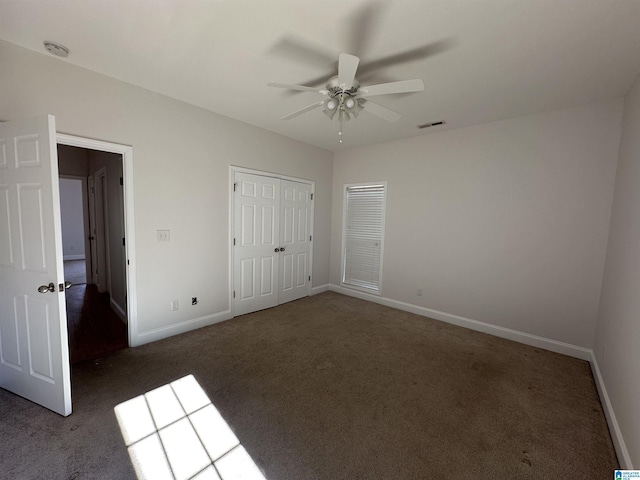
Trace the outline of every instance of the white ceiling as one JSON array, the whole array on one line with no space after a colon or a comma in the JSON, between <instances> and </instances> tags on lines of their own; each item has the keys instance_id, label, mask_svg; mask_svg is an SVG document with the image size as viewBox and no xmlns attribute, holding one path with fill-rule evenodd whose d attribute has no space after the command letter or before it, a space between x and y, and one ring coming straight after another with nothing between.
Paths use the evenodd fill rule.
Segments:
<instances>
[{"instance_id":1,"label":"white ceiling","mask_svg":"<svg viewBox=\"0 0 640 480\"><path fill-rule=\"evenodd\" d=\"M44 53L43 40L59 41L72 51L66 61L329 150L353 147L624 96L640 71L640 0L399 0L374 2L357 0L0 0L0 39ZM337 73L330 61L343 52L359 55L363 64L423 46L432 55L406 63L387 65L373 71L372 81L363 84L418 78L425 80L425 92L377 97L376 102L400 112L404 117L392 124L365 112L346 125L344 143L339 146L337 131L320 108L285 122L279 118L323 98L308 91L294 94L265 86L270 81L300 84ZM419 131L415 125L444 119L448 125Z\"/></svg>"}]
</instances>

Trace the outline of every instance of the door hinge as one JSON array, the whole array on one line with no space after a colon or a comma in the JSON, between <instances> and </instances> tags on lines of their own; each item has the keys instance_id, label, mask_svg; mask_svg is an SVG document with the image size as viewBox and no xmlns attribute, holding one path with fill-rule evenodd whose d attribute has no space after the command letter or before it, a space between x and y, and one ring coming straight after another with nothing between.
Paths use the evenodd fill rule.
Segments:
<instances>
[{"instance_id":1,"label":"door hinge","mask_svg":"<svg viewBox=\"0 0 640 480\"><path fill-rule=\"evenodd\" d=\"M233 246L237 245L236 244L236 240L234 237L233 242Z\"/></svg>"},{"instance_id":2,"label":"door hinge","mask_svg":"<svg viewBox=\"0 0 640 480\"><path fill-rule=\"evenodd\" d=\"M120 185L123 186L123 177L120 177L119 182L120 180Z\"/></svg>"},{"instance_id":3,"label":"door hinge","mask_svg":"<svg viewBox=\"0 0 640 480\"><path fill-rule=\"evenodd\" d=\"M234 289L233 294L233 298L236 298L236 293Z\"/></svg>"},{"instance_id":4,"label":"door hinge","mask_svg":"<svg viewBox=\"0 0 640 480\"><path fill-rule=\"evenodd\" d=\"M310 243L312 241L312 237L310 234Z\"/></svg>"},{"instance_id":5,"label":"door hinge","mask_svg":"<svg viewBox=\"0 0 640 480\"><path fill-rule=\"evenodd\" d=\"M311 276L310 277L309 275L308 280L311 281Z\"/></svg>"},{"instance_id":6,"label":"door hinge","mask_svg":"<svg viewBox=\"0 0 640 480\"><path fill-rule=\"evenodd\" d=\"M123 237L122 240L122 245L125 246L126 246L125 241L125 237Z\"/></svg>"},{"instance_id":7,"label":"door hinge","mask_svg":"<svg viewBox=\"0 0 640 480\"><path fill-rule=\"evenodd\" d=\"M234 182L233 187L234 192L235 192L238 184L237 182Z\"/></svg>"},{"instance_id":8,"label":"door hinge","mask_svg":"<svg viewBox=\"0 0 640 480\"><path fill-rule=\"evenodd\" d=\"M311 198L312 201L314 199L314 195L312 192L310 196Z\"/></svg>"}]
</instances>

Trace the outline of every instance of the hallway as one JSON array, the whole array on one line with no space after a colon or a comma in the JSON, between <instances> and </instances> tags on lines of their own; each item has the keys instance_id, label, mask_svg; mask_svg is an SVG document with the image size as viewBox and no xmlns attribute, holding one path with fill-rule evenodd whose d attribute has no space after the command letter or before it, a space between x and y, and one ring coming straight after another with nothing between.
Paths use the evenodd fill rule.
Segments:
<instances>
[{"instance_id":1,"label":"hallway","mask_svg":"<svg viewBox=\"0 0 640 480\"><path fill-rule=\"evenodd\" d=\"M66 291L67 320L71 363L75 364L84 361L98 358L108 353L128 347L127 333L127 327L115 313L110 306L109 293L99 293L95 285L87 285L84 260L64 261L65 275L65 280L72 282L73 286Z\"/></svg>"}]
</instances>

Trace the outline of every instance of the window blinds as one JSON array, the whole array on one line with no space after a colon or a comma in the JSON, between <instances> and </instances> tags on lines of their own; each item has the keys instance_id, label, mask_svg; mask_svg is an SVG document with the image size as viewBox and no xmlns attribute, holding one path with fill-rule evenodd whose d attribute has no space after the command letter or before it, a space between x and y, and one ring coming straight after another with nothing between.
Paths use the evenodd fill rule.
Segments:
<instances>
[{"instance_id":1,"label":"window blinds","mask_svg":"<svg viewBox=\"0 0 640 480\"><path fill-rule=\"evenodd\" d=\"M377 293L380 292L382 246L384 233L385 193L385 185L346 186L345 206L343 283Z\"/></svg>"}]
</instances>

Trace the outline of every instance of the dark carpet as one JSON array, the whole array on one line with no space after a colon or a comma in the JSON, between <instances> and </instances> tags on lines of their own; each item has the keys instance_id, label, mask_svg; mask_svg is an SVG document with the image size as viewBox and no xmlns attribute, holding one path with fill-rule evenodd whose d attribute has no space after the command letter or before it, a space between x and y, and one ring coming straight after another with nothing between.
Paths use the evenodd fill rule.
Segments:
<instances>
[{"instance_id":1,"label":"dark carpet","mask_svg":"<svg viewBox=\"0 0 640 480\"><path fill-rule=\"evenodd\" d=\"M134 475L113 411L113 406L192 372L268 480L335 479L609 479L618 464L590 370L589 363L337 294L324 293L141 347L123 350L99 360L73 365L73 414L66 419L0 389L0 477L14 479L133 479Z\"/></svg>"},{"instance_id":2,"label":"dark carpet","mask_svg":"<svg viewBox=\"0 0 640 480\"><path fill-rule=\"evenodd\" d=\"M65 296L66 301L69 348L71 363L75 364L83 361L103 357L112 352L128 347L128 334L127 325L119 318L111 307L109 293L98 293L96 285L76 284L66 291Z\"/></svg>"},{"instance_id":3,"label":"dark carpet","mask_svg":"<svg viewBox=\"0 0 640 480\"><path fill-rule=\"evenodd\" d=\"M114 311L111 306L109 292L99 293L95 284L86 284L86 269L85 260L71 260L64 262L65 281L70 281L72 285L65 293L70 360L72 364L102 357L112 352L128 347L128 334L127 327Z\"/></svg>"}]
</instances>

